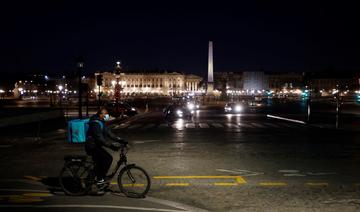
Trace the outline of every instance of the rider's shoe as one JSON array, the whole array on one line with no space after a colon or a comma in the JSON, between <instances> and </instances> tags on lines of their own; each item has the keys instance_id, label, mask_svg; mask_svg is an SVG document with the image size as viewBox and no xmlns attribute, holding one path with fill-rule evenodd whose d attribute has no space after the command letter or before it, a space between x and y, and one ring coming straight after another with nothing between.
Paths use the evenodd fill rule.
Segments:
<instances>
[{"instance_id":1,"label":"rider's shoe","mask_svg":"<svg viewBox=\"0 0 360 212\"><path fill-rule=\"evenodd\" d=\"M102 185L106 184L106 183L105 179L101 179L97 181L96 184L98 185Z\"/></svg>"},{"instance_id":2,"label":"rider's shoe","mask_svg":"<svg viewBox=\"0 0 360 212\"><path fill-rule=\"evenodd\" d=\"M99 180L96 182L97 190L101 192L100 193L104 192L105 193L107 188L108 188L110 184L109 183L109 182L103 179Z\"/></svg>"}]
</instances>

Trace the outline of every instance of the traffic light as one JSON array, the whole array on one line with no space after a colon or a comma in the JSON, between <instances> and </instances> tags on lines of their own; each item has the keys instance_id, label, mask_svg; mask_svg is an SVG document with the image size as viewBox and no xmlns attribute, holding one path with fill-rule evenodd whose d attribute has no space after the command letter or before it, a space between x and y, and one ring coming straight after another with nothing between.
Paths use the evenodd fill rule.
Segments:
<instances>
[{"instance_id":1,"label":"traffic light","mask_svg":"<svg viewBox=\"0 0 360 212\"><path fill-rule=\"evenodd\" d=\"M306 90L301 93L302 99L303 100L308 100L309 98L310 93L309 90Z\"/></svg>"},{"instance_id":2,"label":"traffic light","mask_svg":"<svg viewBox=\"0 0 360 212\"><path fill-rule=\"evenodd\" d=\"M103 78L103 76L99 74L98 76L97 74L97 84L98 86L102 86Z\"/></svg>"}]
</instances>

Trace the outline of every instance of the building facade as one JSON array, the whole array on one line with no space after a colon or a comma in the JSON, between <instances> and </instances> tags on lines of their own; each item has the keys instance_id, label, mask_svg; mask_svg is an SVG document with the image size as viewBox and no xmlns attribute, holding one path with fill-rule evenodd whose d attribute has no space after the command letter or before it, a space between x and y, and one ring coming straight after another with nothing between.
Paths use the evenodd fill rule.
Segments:
<instances>
[{"instance_id":1,"label":"building facade","mask_svg":"<svg viewBox=\"0 0 360 212\"><path fill-rule=\"evenodd\" d=\"M202 79L201 77L191 74L183 74L176 72L167 73L167 72L158 73L130 72L120 73L119 80L120 85L121 83L121 92L124 95L133 95L148 94L169 96L181 94L186 93L193 93L202 92L199 86L200 82ZM94 75L96 76L101 74L103 78L102 86L101 84L100 89L101 91L108 95L113 95L115 87L116 81L116 75L112 72L99 72ZM95 83L94 91L97 92L98 91L96 83Z\"/></svg>"},{"instance_id":2,"label":"building facade","mask_svg":"<svg viewBox=\"0 0 360 212\"><path fill-rule=\"evenodd\" d=\"M294 73L288 72L290 73L268 73L269 87L270 90L279 91L285 89L299 89L303 87L303 74L294 72Z\"/></svg>"}]
</instances>

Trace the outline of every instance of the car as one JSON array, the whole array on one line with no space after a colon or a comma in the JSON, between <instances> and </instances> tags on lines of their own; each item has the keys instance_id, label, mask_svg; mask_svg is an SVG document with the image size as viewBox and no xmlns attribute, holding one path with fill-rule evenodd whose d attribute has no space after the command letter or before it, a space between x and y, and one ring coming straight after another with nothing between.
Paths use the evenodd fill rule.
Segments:
<instances>
[{"instance_id":1,"label":"car","mask_svg":"<svg viewBox=\"0 0 360 212\"><path fill-rule=\"evenodd\" d=\"M187 108L182 105L169 105L163 110L165 118L191 118L192 116L192 112Z\"/></svg>"},{"instance_id":2,"label":"car","mask_svg":"<svg viewBox=\"0 0 360 212\"><path fill-rule=\"evenodd\" d=\"M227 103L224 108L224 111L227 113L241 113L244 109L244 108L243 104L239 103L232 102L228 103Z\"/></svg>"},{"instance_id":3,"label":"car","mask_svg":"<svg viewBox=\"0 0 360 212\"><path fill-rule=\"evenodd\" d=\"M188 101L186 105L186 106L190 111L194 110L198 110L200 108L200 104L194 101Z\"/></svg>"},{"instance_id":4,"label":"car","mask_svg":"<svg viewBox=\"0 0 360 212\"><path fill-rule=\"evenodd\" d=\"M134 107L133 107L129 104L125 102L120 102L116 103L115 101L112 101L108 103L105 106L108 111L110 116L117 117L115 118L122 116L126 116L130 117L134 116L138 114L138 110Z\"/></svg>"}]
</instances>

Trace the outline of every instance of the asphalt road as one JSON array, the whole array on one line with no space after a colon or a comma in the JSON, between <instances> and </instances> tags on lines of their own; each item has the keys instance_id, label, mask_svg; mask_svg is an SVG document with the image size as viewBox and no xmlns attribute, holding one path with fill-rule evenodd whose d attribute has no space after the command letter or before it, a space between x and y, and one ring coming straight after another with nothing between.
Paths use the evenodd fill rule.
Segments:
<instances>
[{"instance_id":1,"label":"asphalt road","mask_svg":"<svg viewBox=\"0 0 360 212\"><path fill-rule=\"evenodd\" d=\"M188 120L178 119L167 121L163 118L161 112L148 114L128 122L113 126L116 133L130 141L133 147L128 154L130 162L134 162L148 171L152 178L152 186L148 196L163 200L170 200L171 204L164 205L163 202L147 202L150 198L142 199L130 199L109 194L104 197L80 197L76 199L62 195L60 191L49 193L49 188L57 190L56 177L63 163L62 158L64 154L77 154L83 151L82 145L66 144L64 140L64 131L60 130L52 133L40 140L32 141L29 137L25 142L8 140L0 145L0 169L5 171L1 175L2 196L0 196L1 205L55 205L61 209L66 205L86 205L90 207L73 207L79 210L104 210L141 211L146 207L151 209L182 210L175 203L181 203L193 207L184 210L196 210L200 208L213 211L360 211L360 137L357 131L332 130L266 118L264 114L251 114L231 115L225 114L218 110L200 110L195 113L193 118ZM16 202L17 195L28 197L25 192L36 193L45 193L50 195L41 196L39 202ZM16 187L11 181L18 183L25 180L26 184ZM112 206L95 208L94 205L110 205ZM140 208L120 208L127 204L131 207L142 207ZM29 186L29 182L33 182L38 188ZM50 206L40 210L54 210ZM10 199L14 195L15 202ZM27 189L20 191L15 189Z\"/></svg>"}]
</instances>

